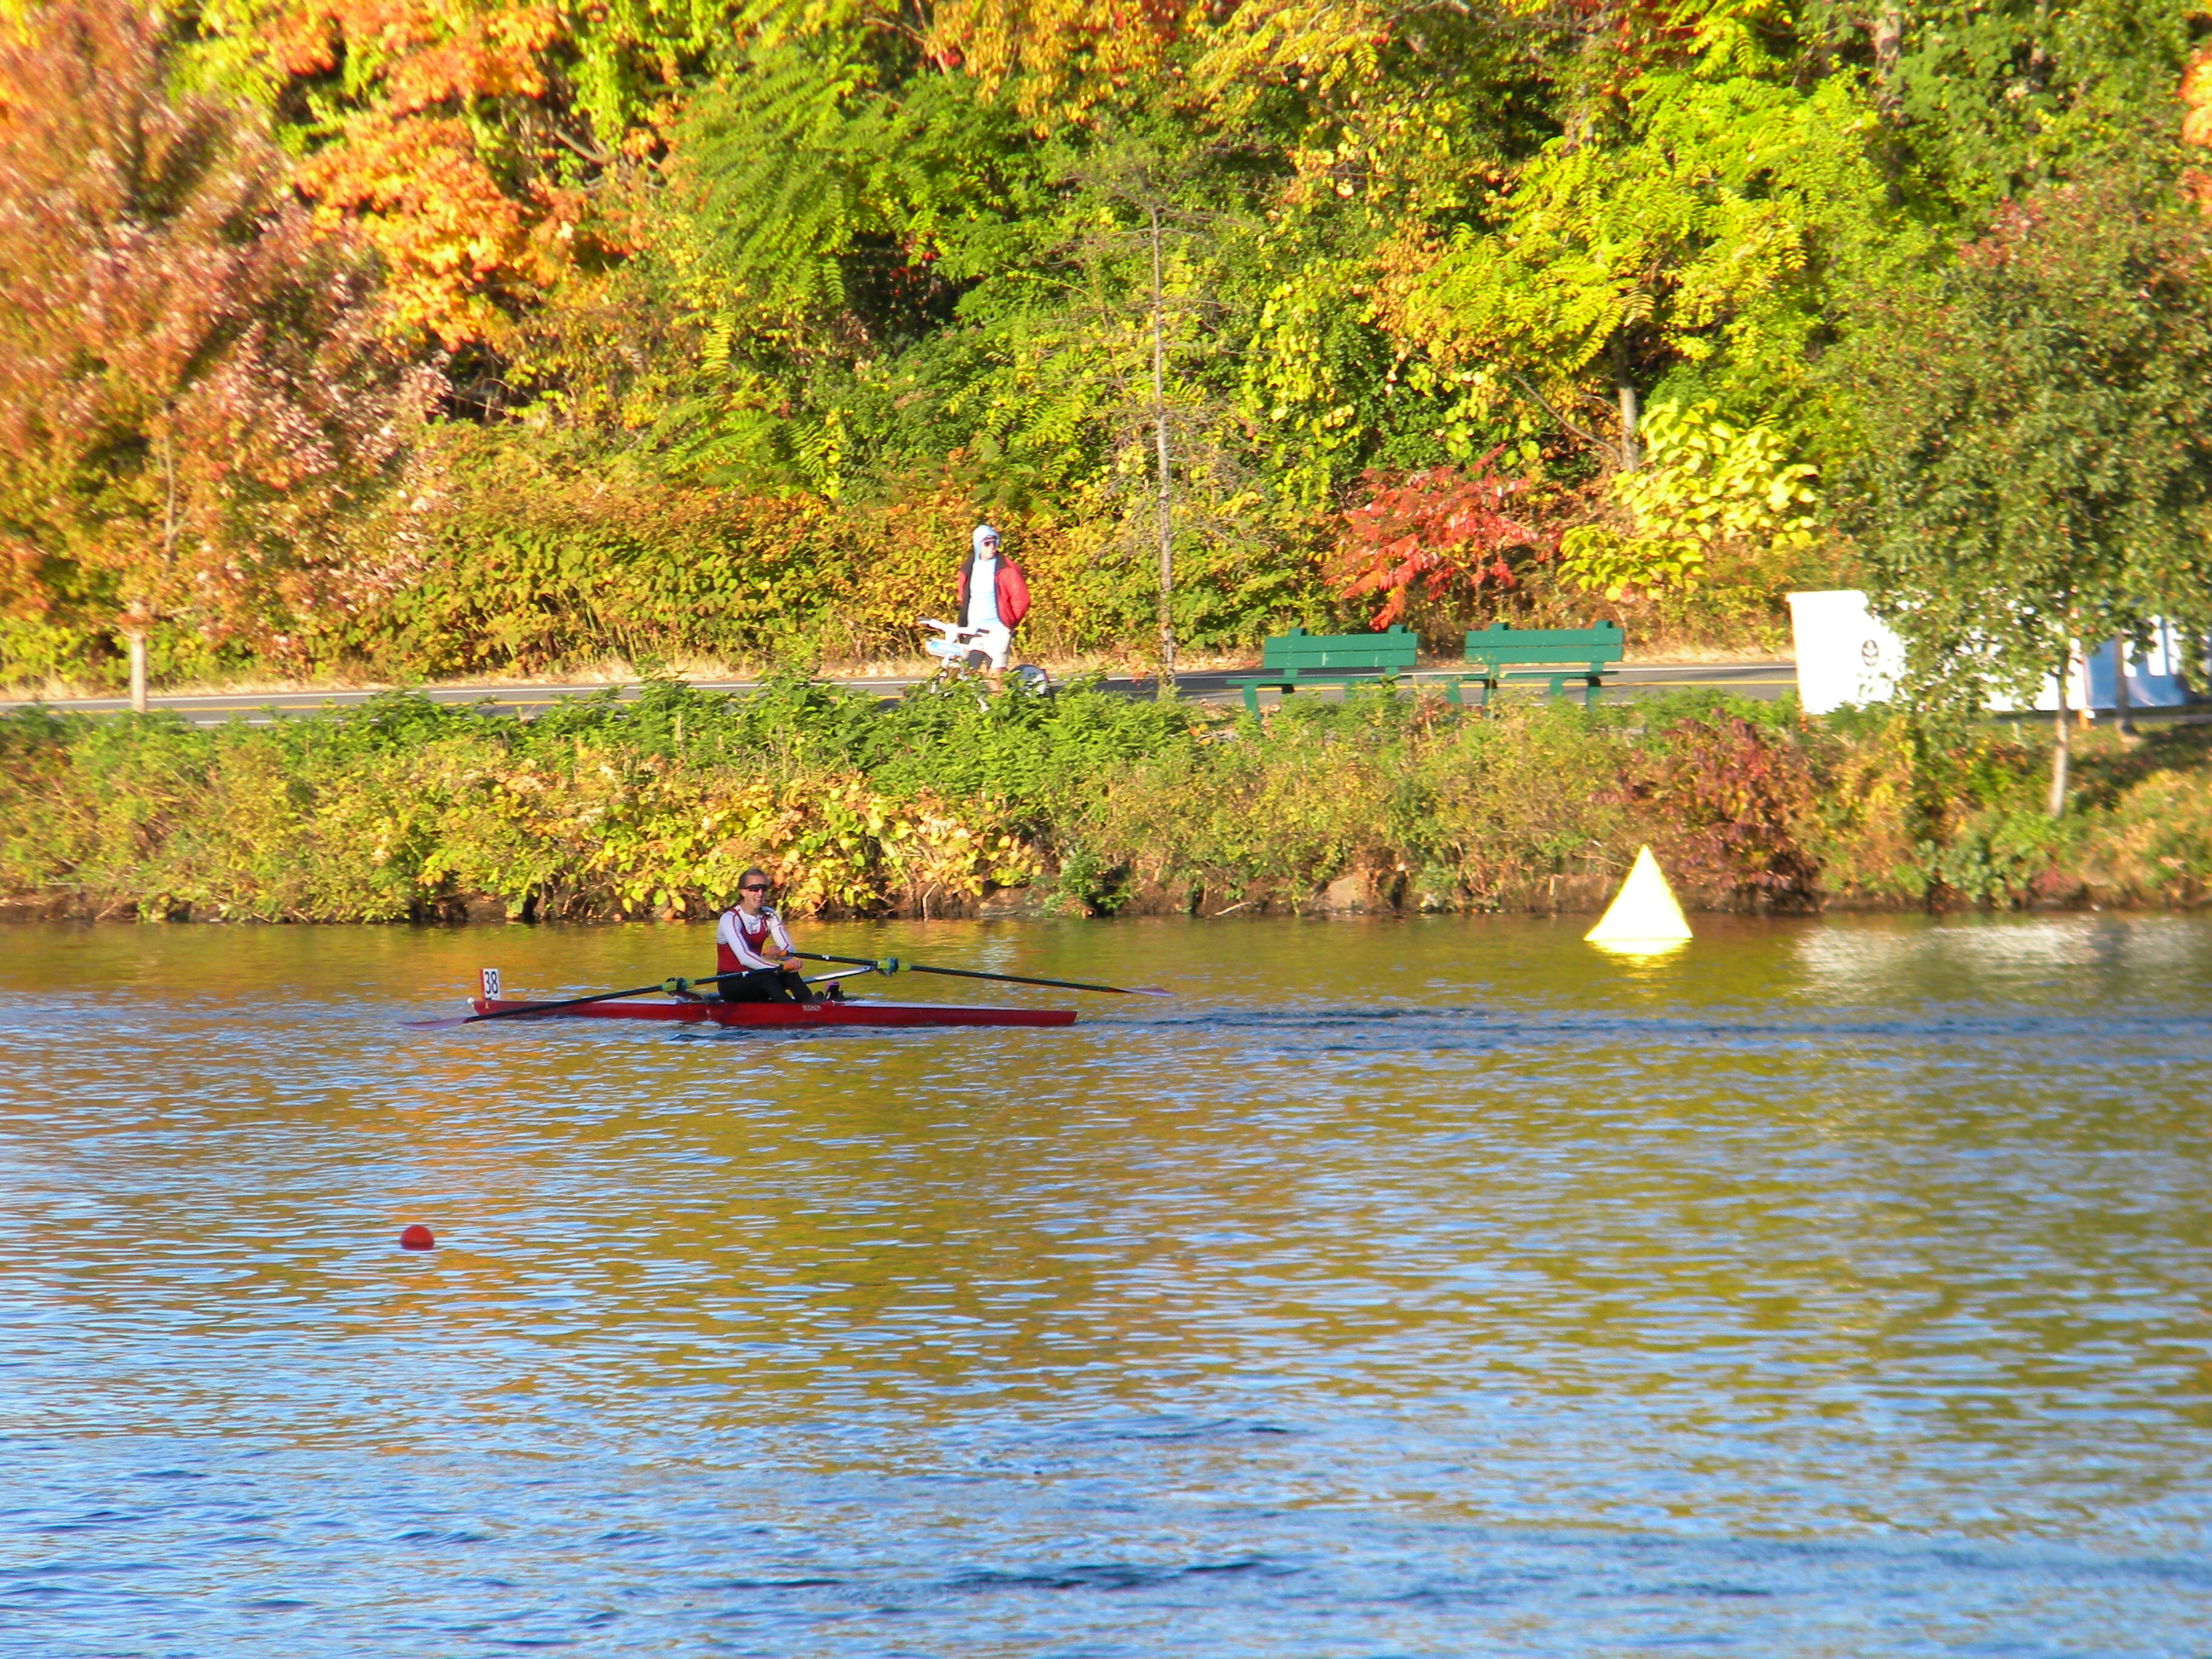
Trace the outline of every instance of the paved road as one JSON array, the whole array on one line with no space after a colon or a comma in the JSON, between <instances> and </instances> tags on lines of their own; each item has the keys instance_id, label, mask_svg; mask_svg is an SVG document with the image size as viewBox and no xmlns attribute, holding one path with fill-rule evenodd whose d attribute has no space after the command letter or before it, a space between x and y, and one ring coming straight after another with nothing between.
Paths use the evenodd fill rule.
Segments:
<instances>
[{"instance_id":1,"label":"paved road","mask_svg":"<svg viewBox=\"0 0 2212 1659\"><path fill-rule=\"evenodd\" d=\"M1627 665L1604 693L1606 702L1621 701L1668 689L1698 687L1726 690L1740 696L1771 700L1796 687L1794 667L1787 663L1754 663ZM357 690L152 696L151 707L178 712L198 725L215 725L237 720L263 724L283 714L301 714L362 703L374 694ZM455 686L426 690L421 694L441 702L479 706L487 713L529 716L565 699L598 695L609 688L596 684L525 686ZM1182 696L1206 701L1231 700L1240 694L1224 683L1231 671L1184 675L1177 682ZM849 678L830 682L849 689L875 691L894 698L917 682L914 678ZM127 698L58 699L43 706L71 712L113 713L128 708ZM1154 689L1151 679L1108 678L1104 688L1124 695L1149 696ZM694 682L696 690L733 692L754 690L757 681ZM0 700L0 712L32 706L29 700ZM634 696L635 686L623 688L623 696Z\"/></svg>"}]
</instances>

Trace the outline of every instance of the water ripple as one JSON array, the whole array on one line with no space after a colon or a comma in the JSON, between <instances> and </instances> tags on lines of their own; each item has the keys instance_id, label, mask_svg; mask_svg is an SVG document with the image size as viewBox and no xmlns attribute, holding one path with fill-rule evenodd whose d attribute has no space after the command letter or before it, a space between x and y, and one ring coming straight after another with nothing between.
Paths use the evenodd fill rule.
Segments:
<instances>
[{"instance_id":1,"label":"water ripple","mask_svg":"<svg viewBox=\"0 0 2212 1659\"><path fill-rule=\"evenodd\" d=\"M1601 960L1567 926L1514 920L817 929L830 948L1176 987L1179 1005L1088 1002L1073 1030L744 1035L598 1023L411 1033L491 959L532 991L642 982L704 953L693 929L12 929L0 954L0 1652L59 1659L144 1654L453 1656L544 1646L603 1655L1598 1655L1654 1645L1796 1655L2197 1653L2212 1576L2212 1184L2203 1114L2212 1069L2212 925L2110 917L1957 926L1886 920L1707 924L1690 952L1658 964ZM434 1253L396 1248L412 1220L436 1230Z\"/></svg>"}]
</instances>

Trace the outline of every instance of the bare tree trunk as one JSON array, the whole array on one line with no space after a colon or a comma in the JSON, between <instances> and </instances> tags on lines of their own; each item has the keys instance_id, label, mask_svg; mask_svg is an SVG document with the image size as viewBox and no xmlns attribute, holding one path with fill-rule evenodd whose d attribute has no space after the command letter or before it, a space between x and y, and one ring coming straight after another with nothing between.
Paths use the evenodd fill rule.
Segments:
<instances>
[{"instance_id":1,"label":"bare tree trunk","mask_svg":"<svg viewBox=\"0 0 2212 1659\"><path fill-rule=\"evenodd\" d=\"M1611 343L1611 361L1620 414L1621 434L1620 451L1622 471L1632 471L1640 466L1643 457L1638 434L1639 419L1638 393L1629 374L1626 331L1616 331Z\"/></svg>"},{"instance_id":2,"label":"bare tree trunk","mask_svg":"<svg viewBox=\"0 0 2212 1659\"><path fill-rule=\"evenodd\" d=\"M1871 39L1875 70L1875 98L1886 106L1893 106L1898 100L1894 83L1903 33L1903 16L1900 6L1886 6L1878 15L1873 27Z\"/></svg>"},{"instance_id":3,"label":"bare tree trunk","mask_svg":"<svg viewBox=\"0 0 2212 1659\"><path fill-rule=\"evenodd\" d=\"M2138 735L2132 717L2131 690L2128 682L2130 645L2124 638L2115 642L2115 690L2114 698L2117 729L2124 738L2131 738Z\"/></svg>"},{"instance_id":4,"label":"bare tree trunk","mask_svg":"<svg viewBox=\"0 0 2212 1659\"><path fill-rule=\"evenodd\" d=\"M2057 679L2057 692L2054 728L2054 750L2051 781L2047 806L2048 816L2055 818L2063 816L2067 803L2070 757L2070 725L2067 682L2071 665L2071 650L2061 663Z\"/></svg>"},{"instance_id":5,"label":"bare tree trunk","mask_svg":"<svg viewBox=\"0 0 2212 1659\"><path fill-rule=\"evenodd\" d=\"M2051 58L2046 45L2050 26L2050 8L2047 0L2038 0L2034 13L2034 27L2030 46L2028 70L2030 84L2037 92L2044 89L2048 84Z\"/></svg>"},{"instance_id":6,"label":"bare tree trunk","mask_svg":"<svg viewBox=\"0 0 2212 1659\"><path fill-rule=\"evenodd\" d=\"M1160 645L1160 665L1158 688L1162 699L1172 696L1175 672L1175 641L1172 621L1173 575L1170 470L1164 391L1160 221L1158 205L1149 207L1152 264L1152 370L1158 471L1158 622Z\"/></svg>"},{"instance_id":7,"label":"bare tree trunk","mask_svg":"<svg viewBox=\"0 0 2212 1659\"><path fill-rule=\"evenodd\" d=\"M132 601L125 617L124 632L128 648L131 708L140 714L148 711L147 690L146 631L160 614L159 596L165 592L174 566L176 545L180 530L174 468L170 406L165 400L159 437L164 490L158 559L152 598L143 596Z\"/></svg>"}]
</instances>

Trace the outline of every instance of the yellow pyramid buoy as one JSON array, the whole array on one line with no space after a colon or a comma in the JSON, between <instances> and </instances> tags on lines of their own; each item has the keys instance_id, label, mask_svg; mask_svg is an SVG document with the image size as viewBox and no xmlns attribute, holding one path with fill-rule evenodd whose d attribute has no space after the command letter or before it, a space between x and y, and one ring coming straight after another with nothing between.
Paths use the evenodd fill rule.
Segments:
<instances>
[{"instance_id":1,"label":"yellow pyramid buoy","mask_svg":"<svg viewBox=\"0 0 2212 1659\"><path fill-rule=\"evenodd\" d=\"M1649 953L1675 948L1692 937L1680 906L1649 846L1644 846L1612 904L1586 937L1587 941L1605 949L1632 954Z\"/></svg>"}]
</instances>

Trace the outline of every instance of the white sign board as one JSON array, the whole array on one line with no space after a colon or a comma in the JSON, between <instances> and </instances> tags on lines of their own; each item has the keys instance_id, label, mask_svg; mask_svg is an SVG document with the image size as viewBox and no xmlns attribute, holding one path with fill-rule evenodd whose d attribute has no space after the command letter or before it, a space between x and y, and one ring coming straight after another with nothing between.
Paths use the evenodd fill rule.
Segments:
<instances>
[{"instance_id":1,"label":"white sign board","mask_svg":"<svg viewBox=\"0 0 2212 1659\"><path fill-rule=\"evenodd\" d=\"M1789 594L1800 701L1806 714L1826 714L1841 707L1890 702L1905 665L1903 643L1888 626L1870 614L1863 592L1847 590Z\"/></svg>"},{"instance_id":2,"label":"white sign board","mask_svg":"<svg viewBox=\"0 0 2212 1659\"><path fill-rule=\"evenodd\" d=\"M1887 625L1870 614L1863 592L1849 590L1790 594L1800 702L1807 714L1824 714L1841 708L1892 701L1905 665L1903 643ZM2127 653L2127 678L2131 703L2139 708L2176 706L2190 701L2185 669L2203 665L2201 650L2191 665L2188 641L2160 623L2150 650ZM2122 655L2117 642L2106 641L2084 659L2077 655L2069 672L2068 707L2109 708L2115 705L2115 668ZM2032 707L2048 712L2058 706L2056 678L2047 677ZM2016 712L2017 705L1999 697L1988 705L1993 712Z\"/></svg>"}]
</instances>

